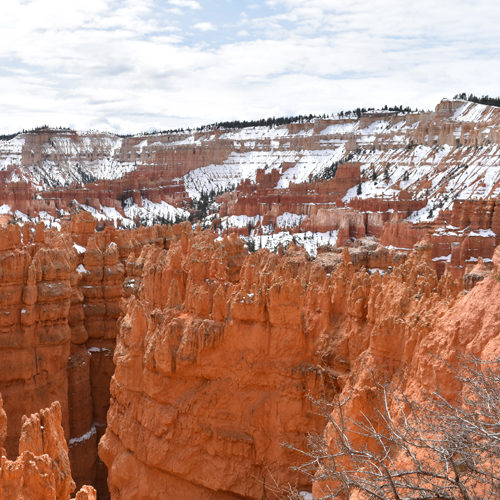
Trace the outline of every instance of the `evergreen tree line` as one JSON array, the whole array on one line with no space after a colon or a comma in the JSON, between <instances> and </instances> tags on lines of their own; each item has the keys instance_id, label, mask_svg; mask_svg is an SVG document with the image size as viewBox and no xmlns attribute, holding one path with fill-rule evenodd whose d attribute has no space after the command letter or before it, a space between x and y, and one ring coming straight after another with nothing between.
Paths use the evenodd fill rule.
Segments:
<instances>
[{"instance_id":1,"label":"evergreen tree line","mask_svg":"<svg viewBox=\"0 0 500 500\"><path fill-rule=\"evenodd\" d=\"M8 134L0 134L0 140L5 140L7 141L13 139L21 133L25 134L28 133L33 133L42 131L46 130L71 131L71 129L67 127L51 127L47 125L44 125L30 129L23 129L19 132Z\"/></svg>"},{"instance_id":2,"label":"evergreen tree line","mask_svg":"<svg viewBox=\"0 0 500 500\"><path fill-rule=\"evenodd\" d=\"M464 92L454 95L454 99L460 99L468 101L485 105L490 105L500 107L500 97L493 97L486 95L479 97L471 93L468 95Z\"/></svg>"},{"instance_id":3,"label":"evergreen tree line","mask_svg":"<svg viewBox=\"0 0 500 500\"><path fill-rule=\"evenodd\" d=\"M228 129L240 129L263 126L270 127L277 127L294 123L309 123L316 119L355 118L359 119L364 113L377 111L372 107L369 108L359 107L352 110L341 111L337 113L319 115L315 114L264 118L255 120L239 120L223 121L201 126L194 128L182 128L146 131L138 134L143 136L187 133L198 132L203 132ZM23 129L22 131L11 134L0 135L0 140L10 140L15 137L20 133L34 133L49 129L53 130L68 131L72 130L67 127L50 127L46 124L32 129ZM418 112L418 109L413 110L409 106L403 107L402 105L390 106L386 105L380 110L401 113L405 113ZM137 134L122 133L124 134L115 134L117 137L126 138L135 136ZM473 101L485 104L493 104L482 102L482 99L493 99L483 95L480 102L479 100ZM454 98L465 98L465 93L459 94ZM492 105L500 105L500 98L494 99L498 103ZM471 95L468 100L475 99L480 99Z\"/></svg>"},{"instance_id":4,"label":"evergreen tree line","mask_svg":"<svg viewBox=\"0 0 500 500\"><path fill-rule=\"evenodd\" d=\"M354 118L355 117L360 118L364 113L377 111L374 107L367 108L358 108L337 113L319 115L315 114L265 118L254 120L236 120L216 122L211 124L200 126L196 128L181 128L165 130L156 130L145 132L141 135L173 134L182 133L203 132L228 129L240 129L263 126L270 127L277 127L294 123L309 123L316 119ZM418 109L413 110L408 106L390 106L386 105L380 110L402 113L418 112ZM119 137L129 137L129 134L124 134Z\"/></svg>"}]
</instances>

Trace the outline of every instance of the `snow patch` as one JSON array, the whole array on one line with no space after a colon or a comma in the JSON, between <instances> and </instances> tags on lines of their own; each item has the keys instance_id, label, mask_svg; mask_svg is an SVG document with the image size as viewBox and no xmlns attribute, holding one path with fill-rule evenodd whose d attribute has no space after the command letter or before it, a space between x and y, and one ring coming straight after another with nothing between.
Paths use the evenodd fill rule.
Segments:
<instances>
[{"instance_id":1,"label":"snow patch","mask_svg":"<svg viewBox=\"0 0 500 500\"><path fill-rule=\"evenodd\" d=\"M73 243L73 246L78 253L78 254L82 254L86 252L86 248L77 244L78 243Z\"/></svg>"},{"instance_id":2,"label":"snow patch","mask_svg":"<svg viewBox=\"0 0 500 500\"><path fill-rule=\"evenodd\" d=\"M91 428L88 432L79 437L73 438L70 439L68 443L69 447L71 447L86 441L90 439L94 436L96 435L96 427L95 423L94 423Z\"/></svg>"},{"instance_id":3,"label":"snow patch","mask_svg":"<svg viewBox=\"0 0 500 500\"><path fill-rule=\"evenodd\" d=\"M88 270L81 264L80 263L76 269L77 272L81 274L90 274Z\"/></svg>"}]
</instances>

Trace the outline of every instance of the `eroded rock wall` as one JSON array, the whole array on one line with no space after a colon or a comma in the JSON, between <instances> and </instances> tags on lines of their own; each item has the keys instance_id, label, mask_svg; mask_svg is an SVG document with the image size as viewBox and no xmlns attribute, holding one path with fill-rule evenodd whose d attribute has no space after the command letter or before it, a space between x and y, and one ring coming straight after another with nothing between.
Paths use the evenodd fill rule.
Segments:
<instances>
[{"instance_id":1,"label":"eroded rock wall","mask_svg":"<svg viewBox=\"0 0 500 500\"><path fill-rule=\"evenodd\" d=\"M135 260L139 255L143 244L157 245L164 249L170 239L176 239L175 230L160 226L127 232L111 229L95 233L96 220L83 211L60 232L37 227L9 225L0 232L0 385L5 410L9 418L4 447L9 457L16 456L23 415L33 413L55 401L60 402L64 432L69 444L69 453L76 485L95 484L104 499L106 494L106 469L97 456L97 442L104 432L110 397L109 390L111 376L114 370L113 358L118 318L121 313L120 303L127 259Z\"/></svg>"},{"instance_id":2,"label":"eroded rock wall","mask_svg":"<svg viewBox=\"0 0 500 500\"><path fill-rule=\"evenodd\" d=\"M9 458L15 458L24 415L59 400L62 425L67 439L75 483L92 484L106 497L106 470L97 455L97 444L109 422L99 455L110 469L109 486L115 498L161 498L179 491L189 498L262 498L273 482L311 486L289 468L301 458L281 446L284 441L304 449L306 431L321 431L323 425L305 393L321 398L352 389L356 395L357 411L366 406L372 374L393 379L413 394L452 377L427 354L434 351L450 362L459 351L490 358L497 351L499 287L498 250L492 264L479 263L465 278L467 289L448 272L439 280L435 272L434 247L421 243L411 256L384 248L371 239L348 249L319 254L315 262L293 246L284 255L262 251L250 255L237 235L219 239L211 232L192 232L189 224L120 231L111 228L95 233L95 220L83 212L60 232L10 225L0 233L1 286L0 353L5 370L0 373L0 386L9 420L9 428L0 414L0 433ZM491 206L492 217L473 226L476 232L494 223L496 205Z\"/></svg>"},{"instance_id":3,"label":"eroded rock wall","mask_svg":"<svg viewBox=\"0 0 500 500\"><path fill-rule=\"evenodd\" d=\"M312 263L303 252L291 248L284 257L264 251L249 255L235 235L216 242L212 233L185 234L167 250L146 246L134 266L134 276L121 325L114 357L116 368L111 384L111 402L106 433L100 443L100 456L109 468L109 485L112 498L263 498L274 484L294 484L306 490L312 486L289 468L304 459L282 447L284 441L304 449L306 432L321 431L325 421L318 420L307 394L317 398L331 397L335 393L354 391L352 415L370 408L369 399L374 378L389 378L412 393L450 382L448 391L454 392L445 364L461 352L487 357L492 355L499 332L498 302L485 300L500 295L500 283L491 275L467 294L462 294L462 284L446 274L440 281L433 268L431 247L422 243L409 258L391 253L392 272L369 274L365 267L377 252L346 250L334 259L323 253Z\"/></svg>"}]
</instances>

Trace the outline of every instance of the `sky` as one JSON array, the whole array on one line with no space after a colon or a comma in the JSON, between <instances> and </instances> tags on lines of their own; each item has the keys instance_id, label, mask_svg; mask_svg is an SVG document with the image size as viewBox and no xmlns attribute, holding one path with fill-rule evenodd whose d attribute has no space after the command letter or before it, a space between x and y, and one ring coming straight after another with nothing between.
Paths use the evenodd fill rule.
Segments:
<instances>
[{"instance_id":1,"label":"sky","mask_svg":"<svg viewBox=\"0 0 500 500\"><path fill-rule=\"evenodd\" d=\"M386 104L432 109L441 99L462 92L500 96L500 1L486 0L270 0L4 0L0 20L0 134L46 125L127 133L195 126L219 121L305 114L327 114L359 107L381 107Z\"/></svg>"}]
</instances>

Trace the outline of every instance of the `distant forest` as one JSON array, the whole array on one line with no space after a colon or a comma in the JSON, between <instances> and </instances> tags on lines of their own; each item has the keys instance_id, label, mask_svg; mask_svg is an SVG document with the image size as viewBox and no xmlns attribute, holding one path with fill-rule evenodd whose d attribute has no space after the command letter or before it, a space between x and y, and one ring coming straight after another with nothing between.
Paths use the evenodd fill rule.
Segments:
<instances>
[{"instance_id":1,"label":"distant forest","mask_svg":"<svg viewBox=\"0 0 500 500\"><path fill-rule=\"evenodd\" d=\"M487 95L480 97L473 95L472 93L468 95L464 92L461 93L454 96L455 99L461 99L480 104L486 105L490 105L500 107L500 97L491 97Z\"/></svg>"},{"instance_id":2,"label":"distant forest","mask_svg":"<svg viewBox=\"0 0 500 500\"><path fill-rule=\"evenodd\" d=\"M182 128L167 130L157 130L145 132L141 135L171 134L191 132L195 131L202 132L227 129L240 129L252 127L266 126L268 127L281 126L293 123L305 123L313 121L314 119L343 118L349 119L352 118L361 118L362 114L369 112L376 112L375 108L357 108L353 110L341 111L339 113L318 115L314 114L283 117L273 117L256 120L238 120L218 122L211 124L198 127L193 129L189 128L186 129ZM404 113L418 112L418 109L413 110L409 107L397 106L390 106L385 105L380 111Z\"/></svg>"},{"instance_id":3,"label":"distant forest","mask_svg":"<svg viewBox=\"0 0 500 500\"><path fill-rule=\"evenodd\" d=\"M6 134L0 135L0 140L10 140L14 138L21 133L32 133L39 132L45 130L54 130L71 132L72 130L70 128L66 127L50 127L47 125L41 125L43 126L36 127L32 129L24 129L20 132L18 132L10 134Z\"/></svg>"},{"instance_id":4,"label":"distant forest","mask_svg":"<svg viewBox=\"0 0 500 500\"><path fill-rule=\"evenodd\" d=\"M227 129L240 129L263 126L270 127L276 127L290 124L291 123L307 123L317 119L327 119L331 118L350 119L359 119L365 113L378 111L400 113L405 113L418 112L418 109L413 110L410 106L403 107L402 105L391 106L385 105L379 110L372 108L357 108L353 110L341 111L338 113L318 115L314 114L283 117L273 117L254 120L237 120L217 122L195 128L182 128L163 130L156 130L148 131L137 134L114 134L122 138L132 137L136 135L150 136L149 135L169 134L190 133L194 131L203 132ZM0 135L0 140L11 140L20 133L28 133L39 132L46 129L66 131L71 131L66 127L51 127L44 125L29 130L25 129L20 132L9 134Z\"/></svg>"}]
</instances>

